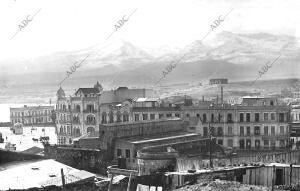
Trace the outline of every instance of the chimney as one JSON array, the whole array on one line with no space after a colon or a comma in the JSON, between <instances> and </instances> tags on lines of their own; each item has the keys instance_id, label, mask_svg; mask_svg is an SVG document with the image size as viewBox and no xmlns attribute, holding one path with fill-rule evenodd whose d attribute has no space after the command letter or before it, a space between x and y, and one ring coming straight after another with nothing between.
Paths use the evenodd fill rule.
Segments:
<instances>
[{"instance_id":1,"label":"chimney","mask_svg":"<svg viewBox=\"0 0 300 191\"><path fill-rule=\"evenodd\" d=\"M221 104L223 104L223 86L221 86Z\"/></svg>"}]
</instances>

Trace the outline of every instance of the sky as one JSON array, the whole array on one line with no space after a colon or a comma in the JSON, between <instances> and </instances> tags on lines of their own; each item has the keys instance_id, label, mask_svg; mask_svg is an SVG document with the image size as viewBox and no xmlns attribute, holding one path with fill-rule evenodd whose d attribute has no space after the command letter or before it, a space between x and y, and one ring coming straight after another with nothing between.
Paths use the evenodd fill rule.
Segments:
<instances>
[{"instance_id":1,"label":"sky","mask_svg":"<svg viewBox=\"0 0 300 191\"><path fill-rule=\"evenodd\" d=\"M229 31L235 33L256 33L260 32L300 37L300 30L296 28L300 25L300 1L294 0L174 0L134 0L130 1L118 0L101 1L97 0L0 0L0 22L1 26L0 35L0 61L28 59L61 51L68 51L84 49L88 47L100 47L107 42L121 39L132 43L141 47L156 48L163 46L176 47L181 47L195 40L202 39L210 29L210 25L221 15L225 15L232 10L225 20L216 30L212 32L204 43L208 43L210 38L222 31ZM108 39L109 35L115 30L115 26L119 20L133 12L135 10L134 14ZM37 13L32 20L14 36L23 20Z\"/></svg>"}]
</instances>

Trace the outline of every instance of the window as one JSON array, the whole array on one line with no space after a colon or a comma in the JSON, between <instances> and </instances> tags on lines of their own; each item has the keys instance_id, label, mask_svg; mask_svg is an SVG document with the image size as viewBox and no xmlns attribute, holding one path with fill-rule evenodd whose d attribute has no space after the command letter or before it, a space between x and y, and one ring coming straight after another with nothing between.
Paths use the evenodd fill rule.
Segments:
<instances>
[{"instance_id":1,"label":"window","mask_svg":"<svg viewBox=\"0 0 300 191\"><path fill-rule=\"evenodd\" d=\"M218 143L216 144L223 145L223 141L224 140L220 139L216 142Z\"/></svg>"},{"instance_id":2,"label":"window","mask_svg":"<svg viewBox=\"0 0 300 191\"><path fill-rule=\"evenodd\" d=\"M232 115L233 114L229 113L227 115L227 121L228 123L232 123L233 122L232 119Z\"/></svg>"},{"instance_id":3,"label":"window","mask_svg":"<svg viewBox=\"0 0 300 191\"><path fill-rule=\"evenodd\" d=\"M155 114L150 114L150 119L153 120L155 119Z\"/></svg>"},{"instance_id":4,"label":"window","mask_svg":"<svg viewBox=\"0 0 300 191\"><path fill-rule=\"evenodd\" d=\"M275 105L274 104L273 100L271 100L270 103L271 106Z\"/></svg>"},{"instance_id":5,"label":"window","mask_svg":"<svg viewBox=\"0 0 300 191\"><path fill-rule=\"evenodd\" d=\"M246 147L247 149L251 149L251 139L247 139L246 142Z\"/></svg>"},{"instance_id":6,"label":"window","mask_svg":"<svg viewBox=\"0 0 300 191\"><path fill-rule=\"evenodd\" d=\"M250 113L246 113L246 122L250 122Z\"/></svg>"},{"instance_id":7,"label":"window","mask_svg":"<svg viewBox=\"0 0 300 191\"><path fill-rule=\"evenodd\" d=\"M117 122L121 122L121 114L119 110L117 113Z\"/></svg>"},{"instance_id":8,"label":"window","mask_svg":"<svg viewBox=\"0 0 300 191\"><path fill-rule=\"evenodd\" d=\"M255 122L259 122L259 113L255 113Z\"/></svg>"},{"instance_id":9,"label":"window","mask_svg":"<svg viewBox=\"0 0 300 191\"><path fill-rule=\"evenodd\" d=\"M186 116L187 117L191 116L187 113Z\"/></svg>"},{"instance_id":10,"label":"window","mask_svg":"<svg viewBox=\"0 0 300 191\"><path fill-rule=\"evenodd\" d=\"M117 157L122 156L122 150L121 149L117 149Z\"/></svg>"},{"instance_id":11,"label":"window","mask_svg":"<svg viewBox=\"0 0 300 191\"><path fill-rule=\"evenodd\" d=\"M268 126L264 126L264 135L268 135Z\"/></svg>"},{"instance_id":12,"label":"window","mask_svg":"<svg viewBox=\"0 0 300 191\"><path fill-rule=\"evenodd\" d=\"M284 126L280 126L280 134L284 134Z\"/></svg>"},{"instance_id":13,"label":"window","mask_svg":"<svg viewBox=\"0 0 300 191\"><path fill-rule=\"evenodd\" d=\"M264 113L264 121L268 121L268 113Z\"/></svg>"},{"instance_id":14,"label":"window","mask_svg":"<svg viewBox=\"0 0 300 191\"><path fill-rule=\"evenodd\" d=\"M128 122L129 121L129 117L128 113L124 113L123 116L123 122Z\"/></svg>"},{"instance_id":15,"label":"window","mask_svg":"<svg viewBox=\"0 0 300 191\"><path fill-rule=\"evenodd\" d=\"M215 136L215 128L214 127L210 127L210 132L211 136Z\"/></svg>"},{"instance_id":16,"label":"window","mask_svg":"<svg viewBox=\"0 0 300 191\"><path fill-rule=\"evenodd\" d=\"M148 120L148 114L143 114L143 120Z\"/></svg>"},{"instance_id":17,"label":"window","mask_svg":"<svg viewBox=\"0 0 300 191\"><path fill-rule=\"evenodd\" d=\"M275 113L271 113L271 120L275 120Z\"/></svg>"},{"instance_id":18,"label":"window","mask_svg":"<svg viewBox=\"0 0 300 191\"><path fill-rule=\"evenodd\" d=\"M279 122L284 122L284 113L279 113Z\"/></svg>"},{"instance_id":19,"label":"window","mask_svg":"<svg viewBox=\"0 0 300 191\"><path fill-rule=\"evenodd\" d=\"M135 114L135 121L139 121L139 114Z\"/></svg>"},{"instance_id":20,"label":"window","mask_svg":"<svg viewBox=\"0 0 300 191\"><path fill-rule=\"evenodd\" d=\"M159 119L162 119L164 116L164 114L159 114Z\"/></svg>"},{"instance_id":21,"label":"window","mask_svg":"<svg viewBox=\"0 0 300 191\"><path fill-rule=\"evenodd\" d=\"M106 120L107 114L105 112L103 113L102 114L102 123L104 124L108 121Z\"/></svg>"},{"instance_id":22,"label":"window","mask_svg":"<svg viewBox=\"0 0 300 191\"><path fill-rule=\"evenodd\" d=\"M232 128L230 125L228 128L228 135L233 135Z\"/></svg>"},{"instance_id":23,"label":"window","mask_svg":"<svg viewBox=\"0 0 300 191\"><path fill-rule=\"evenodd\" d=\"M271 147L274 148L275 148L276 144L275 140L271 140Z\"/></svg>"},{"instance_id":24,"label":"window","mask_svg":"<svg viewBox=\"0 0 300 191\"><path fill-rule=\"evenodd\" d=\"M260 127L259 126L255 126L254 129L254 135L260 135Z\"/></svg>"},{"instance_id":25,"label":"window","mask_svg":"<svg viewBox=\"0 0 300 191\"><path fill-rule=\"evenodd\" d=\"M223 128L222 127L218 127L218 133L217 131L218 135L219 136L223 136Z\"/></svg>"},{"instance_id":26,"label":"window","mask_svg":"<svg viewBox=\"0 0 300 191\"><path fill-rule=\"evenodd\" d=\"M269 147L269 140L264 140L264 147Z\"/></svg>"},{"instance_id":27,"label":"window","mask_svg":"<svg viewBox=\"0 0 300 191\"><path fill-rule=\"evenodd\" d=\"M245 147L245 141L243 140L239 140L239 143L240 149L244 149Z\"/></svg>"},{"instance_id":28,"label":"window","mask_svg":"<svg viewBox=\"0 0 300 191\"><path fill-rule=\"evenodd\" d=\"M199 117L200 117L200 114L197 113L196 116Z\"/></svg>"},{"instance_id":29,"label":"window","mask_svg":"<svg viewBox=\"0 0 300 191\"><path fill-rule=\"evenodd\" d=\"M130 158L130 151L131 150L127 149L125 151L125 156L126 158Z\"/></svg>"},{"instance_id":30,"label":"window","mask_svg":"<svg viewBox=\"0 0 300 191\"><path fill-rule=\"evenodd\" d=\"M285 140L280 140L279 142L279 146L282 148L286 147L285 146Z\"/></svg>"},{"instance_id":31,"label":"window","mask_svg":"<svg viewBox=\"0 0 300 191\"><path fill-rule=\"evenodd\" d=\"M247 128L247 136L250 136L251 133L250 126L245 127Z\"/></svg>"},{"instance_id":32,"label":"window","mask_svg":"<svg viewBox=\"0 0 300 191\"><path fill-rule=\"evenodd\" d=\"M260 148L260 140L255 140L255 148L258 149Z\"/></svg>"},{"instance_id":33,"label":"window","mask_svg":"<svg viewBox=\"0 0 300 191\"><path fill-rule=\"evenodd\" d=\"M112 110L109 114L109 123L113 123L114 121L113 117L113 113Z\"/></svg>"},{"instance_id":34,"label":"window","mask_svg":"<svg viewBox=\"0 0 300 191\"><path fill-rule=\"evenodd\" d=\"M218 122L221 122L222 120L222 116L219 112L218 117Z\"/></svg>"},{"instance_id":35,"label":"window","mask_svg":"<svg viewBox=\"0 0 300 191\"><path fill-rule=\"evenodd\" d=\"M214 114L211 114L211 122L214 122Z\"/></svg>"},{"instance_id":36,"label":"window","mask_svg":"<svg viewBox=\"0 0 300 191\"><path fill-rule=\"evenodd\" d=\"M180 118L180 114L178 113L176 113L175 116L176 117Z\"/></svg>"},{"instance_id":37,"label":"window","mask_svg":"<svg viewBox=\"0 0 300 191\"><path fill-rule=\"evenodd\" d=\"M204 137L208 136L208 128L207 127L203 127L203 135Z\"/></svg>"},{"instance_id":38,"label":"window","mask_svg":"<svg viewBox=\"0 0 300 191\"><path fill-rule=\"evenodd\" d=\"M240 113L240 122L244 122L244 114L242 113Z\"/></svg>"},{"instance_id":39,"label":"window","mask_svg":"<svg viewBox=\"0 0 300 191\"><path fill-rule=\"evenodd\" d=\"M227 146L229 147L233 147L233 140L232 139L228 139L227 142Z\"/></svg>"},{"instance_id":40,"label":"window","mask_svg":"<svg viewBox=\"0 0 300 191\"><path fill-rule=\"evenodd\" d=\"M171 113L167 113L166 116L168 118L172 117L172 114Z\"/></svg>"},{"instance_id":41,"label":"window","mask_svg":"<svg viewBox=\"0 0 300 191\"><path fill-rule=\"evenodd\" d=\"M242 126L240 126L240 135L243 136L244 136L244 127Z\"/></svg>"},{"instance_id":42,"label":"window","mask_svg":"<svg viewBox=\"0 0 300 191\"><path fill-rule=\"evenodd\" d=\"M275 126L271 126L271 135L275 135Z\"/></svg>"},{"instance_id":43,"label":"window","mask_svg":"<svg viewBox=\"0 0 300 191\"><path fill-rule=\"evenodd\" d=\"M203 114L203 122L206 122L207 120L206 114Z\"/></svg>"}]
</instances>

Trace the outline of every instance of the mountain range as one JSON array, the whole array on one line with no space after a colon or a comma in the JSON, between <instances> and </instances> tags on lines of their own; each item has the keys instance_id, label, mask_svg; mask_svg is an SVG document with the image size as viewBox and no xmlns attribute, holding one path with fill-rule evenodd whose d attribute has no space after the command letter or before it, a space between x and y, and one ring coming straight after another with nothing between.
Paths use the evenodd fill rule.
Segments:
<instances>
[{"instance_id":1,"label":"mountain range","mask_svg":"<svg viewBox=\"0 0 300 191\"><path fill-rule=\"evenodd\" d=\"M270 79L299 77L298 71L300 66L298 63L300 57L299 50L298 39L294 37L285 35L277 35L264 33L244 34L238 34L224 31L218 34L208 42L196 40L187 46L182 48L158 49L156 51L136 46L129 42L123 41L108 43L103 48L91 47L76 51L71 51L59 52L32 59L4 62L0 63L0 87L5 88L22 86L33 87L45 86L54 88L58 87L61 80L65 77L67 72L74 62L79 62L90 53L91 54L82 64L62 85L71 89L86 86L90 86L97 81L103 84L105 88L110 89L120 86L143 87L151 87L161 78L166 66L172 63L177 63L176 67L161 80L159 84L166 84L182 82L198 82L207 81L211 78L227 78L231 81L240 81L253 80L258 77L258 73L266 63L270 63L277 57L281 55L277 62L272 65L264 75L260 77L265 80Z\"/></svg>"}]
</instances>

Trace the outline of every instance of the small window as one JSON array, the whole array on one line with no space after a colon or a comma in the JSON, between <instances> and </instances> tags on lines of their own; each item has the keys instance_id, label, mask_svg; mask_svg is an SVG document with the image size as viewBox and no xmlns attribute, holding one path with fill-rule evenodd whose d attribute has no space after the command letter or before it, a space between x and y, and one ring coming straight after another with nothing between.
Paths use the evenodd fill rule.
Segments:
<instances>
[{"instance_id":1,"label":"small window","mask_svg":"<svg viewBox=\"0 0 300 191\"><path fill-rule=\"evenodd\" d=\"M255 122L259 122L259 113L255 113Z\"/></svg>"},{"instance_id":2,"label":"small window","mask_svg":"<svg viewBox=\"0 0 300 191\"><path fill-rule=\"evenodd\" d=\"M264 135L268 135L268 126L264 126Z\"/></svg>"},{"instance_id":3,"label":"small window","mask_svg":"<svg viewBox=\"0 0 300 191\"><path fill-rule=\"evenodd\" d=\"M167 119L168 118L172 117L172 115L173 114L169 113L167 114L166 115Z\"/></svg>"},{"instance_id":4,"label":"small window","mask_svg":"<svg viewBox=\"0 0 300 191\"><path fill-rule=\"evenodd\" d=\"M275 126L271 126L271 135L275 135Z\"/></svg>"},{"instance_id":5,"label":"small window","mask_svg":"<svg viewBox=\"0 0 300 191\"><path fill-rule=\"evenodd\" d=\"M251 131L250 126L245 127L247 128L247 136L250 136L251 135Z\"/></svg>"},{"instance_id":6,"label":"small window","mask_svg":"<svg viewBox=\"0 0 300 191\"><path fill-rule=\"evenodd\" d=\"M143 120L148 120L148 114L143 114Z\"/></svg>"},{"instance_id":7,"label":"small window","mask_svg":"<svg viewBox=\"0 0 300 191\"><path fill-rule=\"evenodd\" d=\"M190 116L187 112L186 117L190 117Z\"/></svg>"},{"instance_id":8,"label":"small window","mask_svg":"<svg viewBox=\"0 0 300 191\"><path fill-rule=\"evenodd\" d=\"M230 125L228 128L228 135L233 135L232 127Z\"/></svg>"},{"instance_id":9,"label":"small window","mask_svg":"<svg viewBox=\"0 0 300 191\"><path fill-rule=\"evenodd\" d=\"M280 134L284 134L284 126L280 126Z\"/></svg>"},{"instance_id":10,"label":"small window","mask_svg":"<svg viewBox=\"0 0 300 191\"><path fill-rule=\"evenodd\" d=\"M125 152L127 152L125 154L126 158L130 158L130 150L128 149L127 148Z\"/></svg>"},{"instance_id":11,"label":"small window","mask_svg":"<svg viewBox=\"0 0 300 191\"><path fill-rule=\"evenodd\" d=\"M240 122L244 122L244 113L240 113Z\"/></svg>"},{"instance_id":12,"label":"small window","mask_svg":"<svg viewBox=\"0 0 300 191\"><path fill-rule=\"evenodd\" d=\"M227 146L229 147L233 147L233 140L232 139L228 139L227 142Z\"/></svg>"},{"instance_id":13,"label":"small window","mask_svg":"<svg viewBox=\"0 0 300 191\"><path fill-rule=\"evenodd\" d=\"M275 120L275 113L271 113L271 120Z\"/></svg>"},{"instance_id":14,"label":"small window","mask_svg":"<svg viewBox=\"0 0 300 191\"><path fill-rule=\"evenodd\" d=\"M175 116L176 117L178 117L179 119L180 115L181 114L176 113Z\"/></svg>"},{"instance_id":15,"label":"small window","mask_svg":"<svg viewBox=\"0 0 300 191\"><path fill-rule=\"evenodd\" d=\"M162 119L164 116L164 114L159 114L159 119Z\"/></svg>"},{"instance_id":16,"label":"small window","mask_svg":"<svg viewBox=\"0 0 300 191\"><path fill-rule=\"evenodd\" d=\"M246 122L250 122L250 113L246 113Z\"/></svg>"},{"instance_id":17,"label":"small window","mask_svg":"<svg viewBox=\"0 0 300 191\"><path fill-rule=\"evenodd\" d=\"M219 139L218 142L219 145L223 145L223 140L221 139Z\"/></svg>"},{"instance_id":18,"label":"small window","mask_svg":"<svg viewBox=\"0 0 300 191\"><path fill-rule=\"evenodd\" d=\"M260 135L260 127L259 126L255 126L254 129L254 135Z\"/></svg>"},{"instance_id":19,"label":"small window","mask_svg":"<svg viewBox=\"0 0 300 191\"><path fill-rule=\"evenodd\" d=\"M242 126L240 126L240 135L243 136L244 136L244 127Z\"/></svg>"},{"instance_id":20,"label":"small window","mask_svg":"<svg viewBox=\"0 0 300 191\"><path fill-rule=\"evenodd\" d=\"M118 158L120 156L122 156L122 150L121 149L117 149L117 154Z\"/></svg>"},{"instance_id":21,"label":"small window","mask_svg":"<svg viewBox=\"0 0 300 191\"><path fill-rule=\"evenodd\" d=\"M135 114L135 121L139 121L139 114Z\"/></svg>"},{"instance_id":22,"label":"small window","mask_svg":"<svg viewBox=\"0 0 300 191\"><path fill-rule=\"evenodd\" d=\"M264 113L264 121L268 121L268 113Z\"/></svg>"},{"instance_id":23,"label":"small window","mask_svg":"<svg viewBox=\"0 0 300 191\"><path fill-rule=\"evenodd\" d=\"M208 136L208 128L207 127L203 127L203 135L204 137Z\"/></svg>"},{"instance_id":24,"label":"small window","mask_svg":"<svg viewBox=\"0 0 300 191\"><path fill-rule=\"evenodd\" d=\"M155 119L155 114L150 114L150 119L153 120Z\"/></svg>"}]
</instances>

